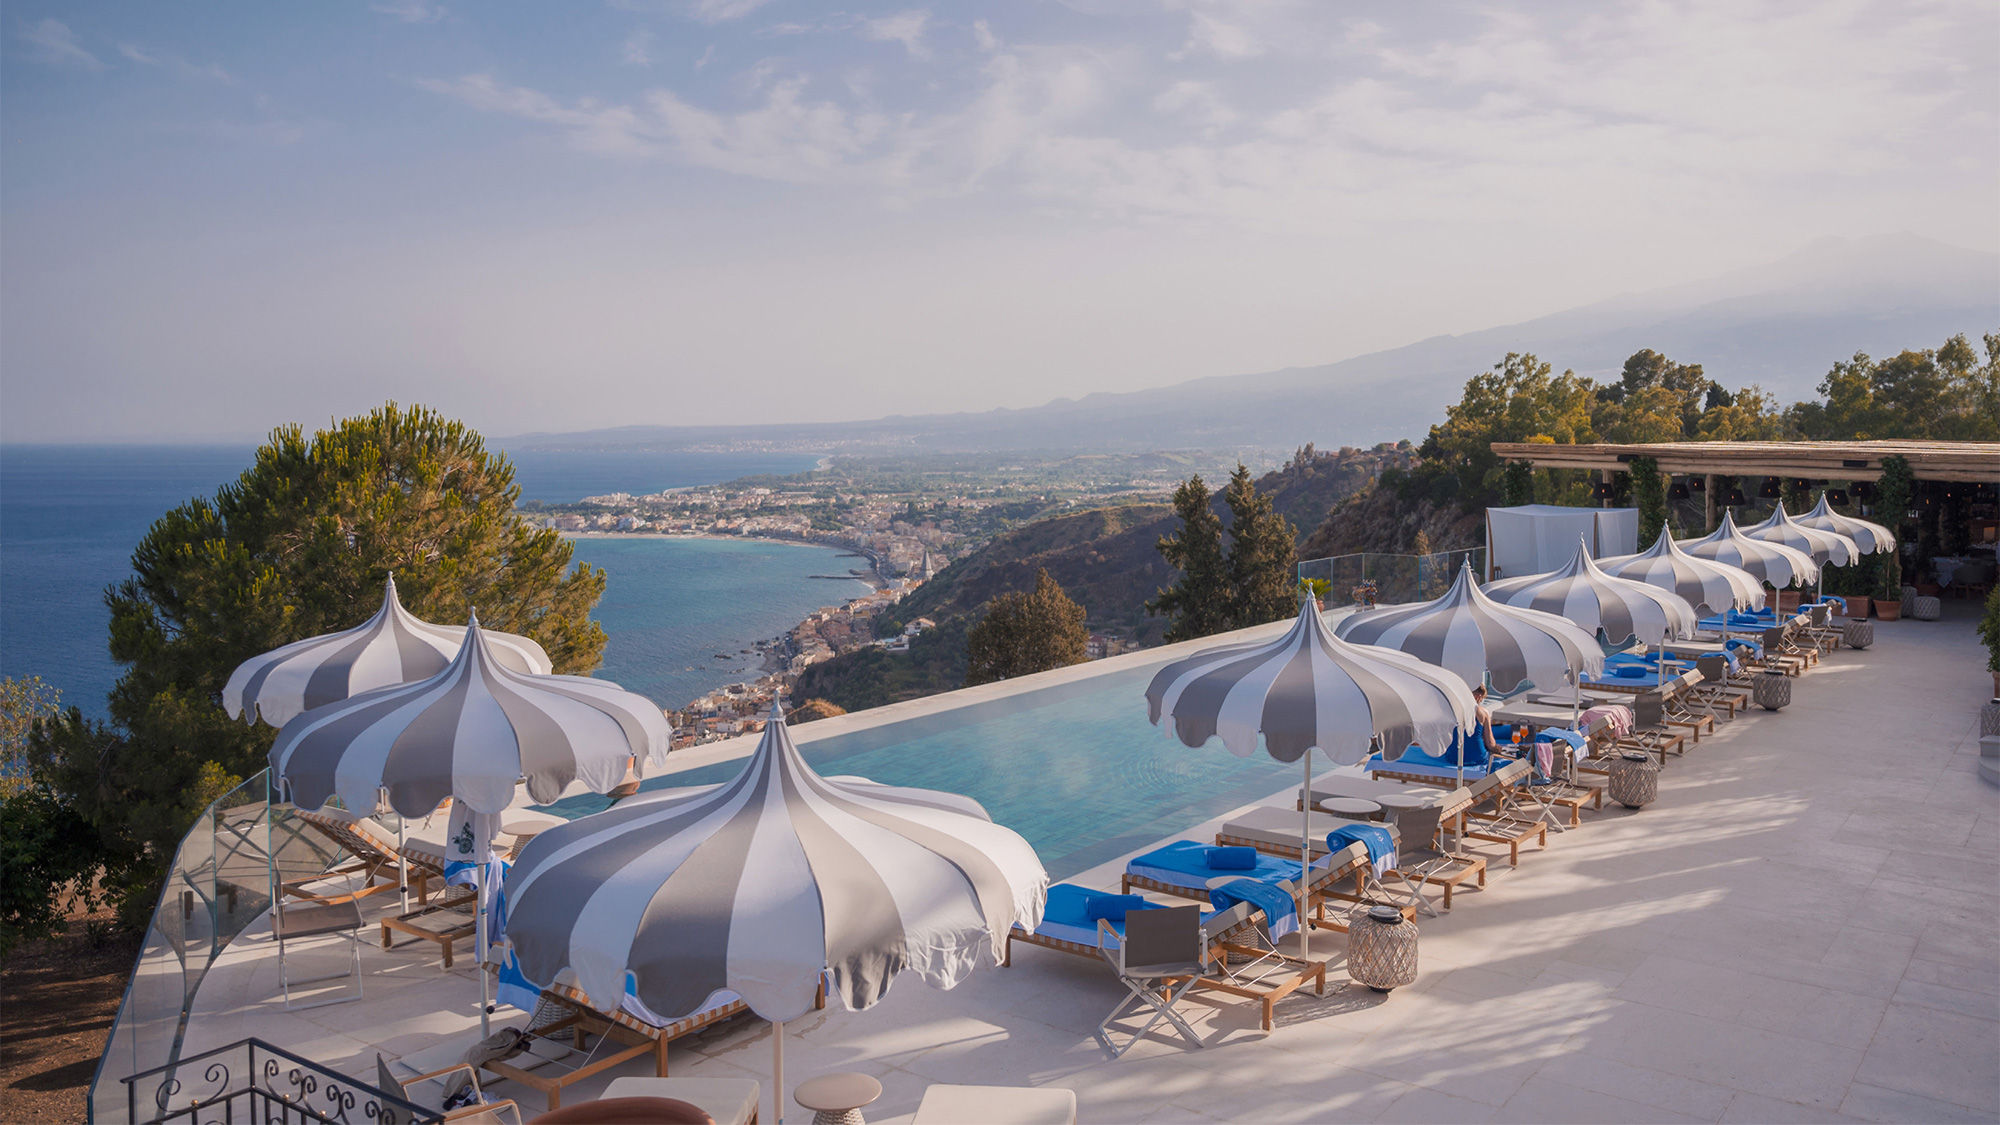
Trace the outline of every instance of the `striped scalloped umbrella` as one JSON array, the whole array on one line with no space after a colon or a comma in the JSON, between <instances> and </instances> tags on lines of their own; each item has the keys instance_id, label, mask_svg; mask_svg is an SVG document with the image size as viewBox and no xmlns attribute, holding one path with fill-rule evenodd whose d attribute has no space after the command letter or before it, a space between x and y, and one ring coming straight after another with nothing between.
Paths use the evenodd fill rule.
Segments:
<instances>
[{"instance_id":1,"label":"striped scalloped umbrella","mask_svg":"<svg viewBox=\"0 0 2000 1125\"><path fill-rule=\"evenodd\" d=\"M1806 525L1790 517L1781 501L1765 521L1741 529L1745 535L1793 548L1809 555L1818 566L1832 565L1841 566L1848 565L1859 557L1861 550L1854 539L1844 534Z\"/></svg>"},{"instance_id":2,"label":"striped scalloped umbrella","mask_svg":"<svg viewBox=\"0 0 2000 1125\"><path fill-rule=\"evenodd\" d=\"M1029 842L991 819L977 801L955 794L820 777L806 764L776 707L745 770L725 786L629 799L612 809L542 832L527 846L506 879L507 939L526 979L539 987L570 983L607 1011L624 1002L628 977L639 1003L666 1020L685 1018L732 992L774 1026L774 1095L783 1108L783 1023L812 1010L822 981L851 1009L867 1008L885 996L899 972L912 971L936 987L953 988L980 962L999 963L1010 928L1039 926L1050 878Z\"/></svg>"},{"instance_id":3,"label":"striped scalloped umbrella","mask_svg":"<svg viewBox=\"0 0 2000 1125\"><path fill-rule=\"evenodd\" d=\"M1723 613L1733 609L1758 609L1766 603L1763 588L1755 576L1741 568L1686 553L1664 527L1654 545L1641 553L1598 560L1599 567L1609 576L1641 582L1676 594L1703 612Z\"/></svg>"},{"instance_id":4,"label":"striped scalloped umbrella","mask_svg":"<svg viewBox=\"0 0 2000 1125\"><path fill-rule=\"evenodd\" d=\"M1761 581L1777 588L1808 585L1817 580L1819 565L1805 552L1773 542L1750 536L1734 522L1733 513L1725 512L1721 526L1707 536L1679 541L1679 546L1690 555L1737 567L1748 572Z\"/></svg>"},{"instance_id":5,"label":"striped scalloped umbrella","mask_svg":"<svg viewBox=\"0 0 2000 1125\"><path fill-rule=\"evenodd\" d=\"M492 819L513 803L517 783L524 780L531 800L541 805L555 800L574 783L605 794L625 780L628 765L642 776L646 765L664 765L671 735L662 710L649 700L609 682L583 677L523 674L503 665L473 616L457 657L429 679L378 689L302 713L283 726L269 754L272 772L298 807L315 810L337 795L348 809L373 809L381 793L402 817L423 817L447 798ZM483 961L486 949L485 849L494 821L488 820L473 854L479 897L477 951ZM481 972L483 1030L490 976Z\"/></svg>"},{"instance_id":6,"label":"striped scalloped umbrella","mask_svg":"<svg viewBox=\"0 0 2000 1125\"><path fill-rule=\"evenodd\" d=\"M234 669L223 690L223 704L229 715L251 721L257 717L274 726L282 726L300 713L370 690L427 678L443 670L459 653L465 634L464 628L435 625L416 618L401 605L392 574L386 579L382 607L363 624L345 631L300 640L249 659ZM496 660L516 672L548 674L553 663L539 644L528 637L489 631L483 634Z\"/></svg>"},{"instance_id":7,"label":"striped scalloped umbrella","mask_svg":"<svg viewBox=\"0 0 2000 1125\"><path fill-rule=\"evenodd\" d=\"M1378 739L1386 756L1396 758L1413 743L1431 747L1447 746L1455 732L1473 727L1476 706L1467 687L1455 675L1395 651L1345 642L1329 629L1309 596L1291 628L1277 640L1219 646L1170 663L1155 673L1146 691L1150 722L1166 723L1185 746L1200 747L1216 736L1237 757L1254 755L1260 738L1268 755L1281 762L1303 761L1304 792L1311 792L1313 749L1323 750L1341 765L1364 761ZM1310 862L1310 806L1301 816L1301 862ZM1305 918L1304 884L1301 879L1300 919ZM1309 942L1308 927L1301 925L1301 943Z\"/></svg>"},{"instance_id":8,"label":"striped scalloped umbrella","mask_svg":"<svg viewBox=\"0 0 2000 1125\"><path fill-rule=\"evenodd\" d=\"M1795 519L1796 524L1844 535L1853 540L1861 553L1884 553L1895 550L1896 540L1890 529L1879 523L1843 515L1833 510L1829 503L1826 492L1822 492L1817 505L1812 511Z\"/></svg>"},{"instance_id":9,"label":"striped scalloped umbrella","mask_svg":"<svg viewBox=\"0 0 2000 1125\"><path fill-rule=\"evenodd\" d=\"M1591 631L1601 631L1607 641L1621 644L1633 638L1652 646L1670 637L1690 637L1697 626L1697 615L1692 605L1679 594L1637 581L1615 577L1602 570L1589 554L1587 542L1580 538L1577 552L1563 568L1547 574L1527 576L1488 583L1483 592L1501 604L1555 614Z\"/></svg>"},{"instance_id":10,"label":"striped scalloped umbrella","mask_svg":"<svg viewBox=\"0 0 2000 1125\"><path fill-rule=\"evenodd\" d=\"M1449 592L1434 601L1356 613L1342 621L1337 631L1343 639L1397 650L1456 673L1470 686L1490 682L1495 689L1511 693L1529 680L1546 690L1566 682L1574 683L1583 672L1601 672L1605 657L1595 638L1580 626L1555 614L1503 604L1487 596L1474 580L1469 565L1464 565Z\"/></svg>"}]
</instances>

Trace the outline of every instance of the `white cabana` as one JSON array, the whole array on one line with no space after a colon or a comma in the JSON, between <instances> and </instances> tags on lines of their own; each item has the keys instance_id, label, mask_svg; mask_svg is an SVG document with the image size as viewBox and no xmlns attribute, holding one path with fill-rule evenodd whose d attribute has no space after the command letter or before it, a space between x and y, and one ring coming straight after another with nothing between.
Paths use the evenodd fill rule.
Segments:
<instances>
[{"instance_id":1,"label":"white cabana","mask_svg":"<svg viewBox=\"0 0 2000 1125\"><path fill-rule=\"evenodd\" d=\"M1595 559L1638 551L1638 512L1636 508L1599 509L1535 504L1486 509L1487 568L1485 579L1517 577L1554 571L1568 560L1580 536Z\"/></svg>"}]
</instances>

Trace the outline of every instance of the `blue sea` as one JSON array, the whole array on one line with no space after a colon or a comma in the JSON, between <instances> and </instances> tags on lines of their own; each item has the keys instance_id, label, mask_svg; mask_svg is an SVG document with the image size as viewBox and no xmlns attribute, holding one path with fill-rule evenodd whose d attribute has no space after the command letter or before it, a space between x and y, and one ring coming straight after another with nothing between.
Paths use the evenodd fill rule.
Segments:
<instances>
[{"instance_id":1,"label":"blue sea","mask_svg":"<svg viewBox=\"0 0 2000 1125\"><path fill-rule=\"evenodd\" d=\"M63 701L98 717L121 669L109 658L104 590L129 576L131 552L153 521L190 497L211 495L250 464L250 446L0 446L0 676L38 675L62 691ZM812 578L817 574L845 574L861 562L828 548L747 540L651 539L576 540L576 557L607 571L607 589L595 615L608 634L604 665L597 673L670 708L741 676L756 663L743 649L786 630L818 606L838 603L866 591L860 581ZM615 491L638 493L722 482L744 476L800 472L815 464L812 456L767 454L651 454L628 451L533 451L513 457L524 498L558 503Z\"/></svg>"}]
</instances>

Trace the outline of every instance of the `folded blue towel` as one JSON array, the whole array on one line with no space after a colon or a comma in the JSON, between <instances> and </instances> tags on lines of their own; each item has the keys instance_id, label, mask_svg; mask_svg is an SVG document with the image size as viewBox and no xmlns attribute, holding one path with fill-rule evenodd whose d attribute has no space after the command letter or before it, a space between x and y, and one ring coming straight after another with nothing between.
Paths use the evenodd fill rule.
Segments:
<instances>
[{"instance_id":1,"label":"folded blue towel","mask_svg":"<svg viewBox=\"0 0 2000 1125\"><path fill-rule=\"evenodd\" d=\"M1296 905L1292 898L1275 884L1249 879L1238 879L1209 889L1209 900L1214 912L1226 911L1240 902L1246 902L1265 913L1268 927L1275 932L1284 932L1296 927Z\"/></svg>"},{"instance_id":2,"label":"folded blue towel","mask_svg":"<svg viewBox=\"0 0 2000 1125\"><path fill-rule=\"evenodd\" d=\"M1207 849L1207 860L1210 867L1218 871L1254 871L1257 865L1258 853L1254 847L1246 846L1215 846Z\"/></svg>"},{"instance_id":3,"label":"folded blue towel","mask_svg":"<svg viewBox=\"0 0 2000 1125\"><path fill-rule=\"evenodd\" d=\"M1090 923L1102 920L1122 922L1129 911L1156 908L1156 904L1150 902L1140 895L1116 895L1107 893L1088 898L1085 903L1085 917Z\"/></svg>"},{"instance_id":4,"label":"folded blue towel","mask_svg":"<svg viewBox=\"0 0 2000 1125\"><path fill-rule=\"evenodd\" d=\"M1387 828L1374 825L1353 824L1336 829L1327 836L1327 846L1330 852L1339 850L1354 842L1361 842L1367 850L1371 863L1379 877L1394 869L1396 861L1396 851L1393 837Z\"/></svg>"},{"instance_id":5,"label":"folded blue towel","mask_svg":"<svg viewBox=\"0 0 2000 1125\"><path fill-rule=\"evenodd\" d=\"M1414 745L1393 761L1378 753L1370 758L1366 767L1371 770L1394 770L1399 765L1428 767L1443 771L1453 771L1459 769L1459 765L1455 758L1446 758L1428 753ZM1489 758L1475 763L1469 756L1463 770L1468 778L1482 777L1505 762Z\"/></svg>"}]
</instances>

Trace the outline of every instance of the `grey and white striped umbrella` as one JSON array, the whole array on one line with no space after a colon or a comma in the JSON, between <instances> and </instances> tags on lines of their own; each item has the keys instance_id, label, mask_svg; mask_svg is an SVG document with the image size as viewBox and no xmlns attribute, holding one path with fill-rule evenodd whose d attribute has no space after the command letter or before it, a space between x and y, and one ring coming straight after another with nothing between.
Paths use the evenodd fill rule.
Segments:
<instances>
[{"instance_id":1,"label":"grey and white striped umbrella","mask_svg":"<svg viewBox=\"0 0 2000 1125\"><path fill-rule=\"evenodd\" d=\"M1530 681L1545 691L1576 680L1583 672L1601 673L1605 655L1593 636L1578 625L1553 614L1498 603L1481 591L1466 564L1445 596L1430 602L1355 613L1341 622L1337 634L1349 641L1395 649L1452 672L1474 687L1489 682L1496 691L1511 692Z\"/></svg>"},{"instance_id":2,"label":"grey and white striped umbrella","mask_svg":"<svg viewBox=\"0 0 2000 1125\"><path fill-rule=\"evenodd\" d=\"M1590 556L1587 543L1580 539L1577 552L1568 564L1554 572L1491 582L1483 590L1488 596L1503 604L1556 614L1588 630L1601 631L1606 640L1618 645L1634 639L1653 646L1670 637L1683 638L1693 635L1698 620L1693 606L1678 594L1636 581L1614 577L1604 572Z\"/></svg>"},{"instance_id":3,"label":"grey and white striped umbrella","mask_svg":"<svg viewBox=\"0 0 2000 1125\"><path fill-rule=\"evenodd\" d=\"M1173 732L1188 746L1199 747L1215 736L1238 758L1254 755L1260 736L1271 758L1292 763L1316 747L1344 765L1364 761L1377 737L1391 758L1413 742L1438 749L1448 744L1455 731L1472 727L1475 707L1467 687L1446 671L1391 650L1368 648L1340 639L1307 599L1291 629L1275 641L1219 646L1167 665L1154 675L1146 691L1150 721L1157 725L1170 718Z\"/></svg>"},{"instance_id":4,"label":"grey and white striped umbrella","mask_svg":"<svg viewBox=\"0 0 2000 1125\"><path fill-rule=\"evenodd\" d=\"M369 691L301 714L284 725L269 754L272 769L298 807L315 810L336 794L349 809L373 809L384 790L391 807L406 818L427 815L448 797L484 814L498 814L513 802L517 780L525 779L530 797L538 804L556 800L574 781L603 794L624 780L630 758L638 770L665 762L671 732L658 705L607 681L582 677L521 674L504 666L474 617L456 658L428 679Z\"/></svg>"},{"instance_id":5,"label":"grey and white striped umbrella","mask_svg":"<svg viewBox=\"0 0 2000 1125\"><path fill-rule=\"evenodd\" d=\"M1858 558L1861 552L1855 540L1843 534L1805 525L1791 518L1780 501L1775 507L1771 516L1761 523L1742 528L1743 534L1792 548L1809 555L1818 566L1832 565L1845 566Z\"/></svg>"},{"instance_id":6,"label":"grey and white striped umbrella","mask_svg":"<svg viewBox=\"0 0 2000 1125\"><path fill-rule=\"evenodd\" d=\"M1853 540L1861 553L1880 553L1894 551L1896 543L1893 533L1883 524L1843 515L1833 510L1828 501L1826 492L1822 492L1817 505L1811 512L1796 518L1795 523L1805 526L1844 535Z\"/></svg>"},{"instance_id":7,"label":"grey and white striped umbrella","mask_svg":"<svg viewBox=\"0 0 2000 1125\"><path fill-rule=\"evenodd\" d=\"M1818 565L1810 555L1796 549L1748 535L1735 523L1732 513L1725 512L1721 526L1707 536L1679 541L1679 546L1690 555L1737 567L1748 572L1760 581L1777 588L1808 585L1818 580Z\"/></svg>"},{"instance_id":8,"label":"grey and white striped umbrella","mask_svg":"<svg viewBox=\"0 0 2000 1125\"><path fill-rule=\"evenodd\" d=\"M1643 552L1599 560L1598 565L1608 575L1647 584L1676 594L1703 612L1718 613L1731 609L1759 609L1767 599L1758 578L1741 568L1686 553L1671 536L1670 530L1664 527L1654 545Z\"/></svg>"},{"instance_id":9,"label":"grey and white striped umbrella","mask_svg":"<svg viewBox=\"0 0 2000 1125\"><path fill-rule=\"evenodd\" d=\"M782 1023L812 1010L822 980L850 1009L864 1009L884 997L899 972L912 971L936 987L953 988L980 962L999 964L1010 928L1039 926L1050 878L1029 842L991 819L976 801L956 794L820 777L804 762L776 708L745 770L728 784L695 791L630 798L611 809L543 832L528 845L506 879L507 938L525 977L534 985L571 984L607 1011L623 1003L628 980L641 1005L666 1020L683 1018L732 992L774 1026L776 1102L783 1109Z\"/></svg>"},{"instance_id":10,"label":"grey and white striped umbrella","mask_svg":"<svg viewBox=\"0 0 2000 1125\"><path fill-rule=\"evenodd\" d=\"M243 662L232 673L223 690L223 704L229 715L250 721L259 716L272 726L282 726L304 711L374 689L429 678L443 669L458 654L466 632L461 628L436 625L418 619L401 605L392 574L386 581L382 607L364 623L352 629L293 642ZM552 672L552 662L538 643L524 636L488 631L483 634L497 661L516 672L546 674Z\"/></svg>"}]
</instances>

